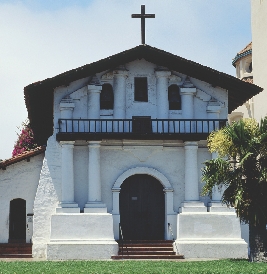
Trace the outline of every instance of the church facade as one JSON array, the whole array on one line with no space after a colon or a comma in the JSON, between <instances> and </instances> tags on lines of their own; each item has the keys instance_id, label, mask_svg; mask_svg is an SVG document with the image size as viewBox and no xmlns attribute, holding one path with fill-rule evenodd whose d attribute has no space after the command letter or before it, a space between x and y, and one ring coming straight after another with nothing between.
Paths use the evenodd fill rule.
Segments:
<instances>
[{"instance_id":1,"label":"church facade","mask_svg":"<svg viewBox=\"0 0 267 274\"><path fill-rule=\"evenodd\" d=\"M201 169L204 161L216 156L209 153L206 141L209 132L225 125L229 113L261 91L259 87L164 51L144 44L101 60L30 85L25 88L25 99L30 121L38 143L47 146L38 149L30 156L24 156L21 161L2 162L0 185L1 189L0 200L3 209L0 238L3 243L15 237L33 243L33 257L52 259L108 259L119 251L116 240L123 238L127 240L174 240L174 250L188 258L198 257L215 258L242 258L247 256L247 244L241 237L240 225L234 211L220 205L221 193L215 188L212 199L201 196ZM25 223L20 228L20 236L14 236L10 223L11 204L18 205L20 200L25 201ZM21 190L5 196L9 184L16 188L20 186ZM23 184L29 187L22 187L19 178L20 171L26 174ZM33 157L30 162L23 161Z\"/></svg>"}]
</instances>

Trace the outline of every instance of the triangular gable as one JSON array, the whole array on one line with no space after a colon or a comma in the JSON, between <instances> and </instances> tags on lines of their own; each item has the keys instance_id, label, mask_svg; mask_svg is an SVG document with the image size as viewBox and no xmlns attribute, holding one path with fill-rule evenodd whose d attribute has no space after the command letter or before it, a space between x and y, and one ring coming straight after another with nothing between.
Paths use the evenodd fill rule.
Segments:
<instances>
[{"instance_id":1,"label":"triangular gable","mask_svg":"<svg viewBox=\"0 0 267 274\"><path fill-rule=\"evenodd\" d=\"M168 68L170 70L177 71L189 76L209 83L213 86L218 86L224 89L228 90L228 112L230 113L249 99L263 90L260 87L240 80L234 77L202 65L148 45L141 45L98 61L63 73L51 78L38 82L32 84L24 88L25 100L29 118L36 137L39 144L44 144L49 136L53 134L53 93L55 88L63 85L67 86L74 81L94 75L97 73L117 68L119 66L138 59L144 59L149 62Z\"/></svg>"}]
</instances>

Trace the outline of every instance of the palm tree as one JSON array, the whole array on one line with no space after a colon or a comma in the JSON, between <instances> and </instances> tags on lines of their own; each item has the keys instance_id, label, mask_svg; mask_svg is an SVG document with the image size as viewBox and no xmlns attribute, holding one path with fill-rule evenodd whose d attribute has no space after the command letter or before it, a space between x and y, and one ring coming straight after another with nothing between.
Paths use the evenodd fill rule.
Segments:
<instances>
[{"instance_id":1,"label":"palm tree","mask_svg":"<svg viewBox=\"0 0 267 274\"><path fill-rule=\"evenodd\" d=\"M211 196L214 186L222 187L223 185L225 190L222 197L222 203L235 208L238 216L242 222L249 224L250 261L267 261L267 164L267 116L259 125L254 119L244 119L227 126L210 134L208 138L208 145L210 152L218 152L218 158L206 161L202 173L202 179L205 183L202 192L203 196L207 194Z\"/></svg>"}]
</instances>

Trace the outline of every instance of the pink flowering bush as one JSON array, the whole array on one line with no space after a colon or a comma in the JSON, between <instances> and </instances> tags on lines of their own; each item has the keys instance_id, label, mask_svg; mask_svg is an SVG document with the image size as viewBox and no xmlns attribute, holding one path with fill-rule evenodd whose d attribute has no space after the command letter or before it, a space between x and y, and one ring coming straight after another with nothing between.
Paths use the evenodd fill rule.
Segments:
<instances>
[{"instance_id":1,"label":"pink flowering bush","mask_svg":"<svg viewBox=\"0 0 267 274\"><path fill-rule=\"evenodd\" d=\"M37 147L37 145L34 140L34 135L29 123L30 122L23 122L22 125L21 133L20 134L16 134L18 135L18 139L15 144L12 153L12 157L13 157L22 153L26 151L28 151Z\"/></svg>"}]
</instances>

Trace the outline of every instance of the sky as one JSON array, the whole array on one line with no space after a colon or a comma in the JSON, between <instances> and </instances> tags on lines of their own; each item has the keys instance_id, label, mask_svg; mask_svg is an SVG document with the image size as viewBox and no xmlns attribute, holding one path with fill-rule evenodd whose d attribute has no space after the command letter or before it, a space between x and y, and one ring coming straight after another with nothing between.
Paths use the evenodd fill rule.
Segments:
<instances>
[{"instance_id":1,"label":"sky","mask_svg":"<svg viewBox=\"0 0 267 274\"><path fill-rule=\"evenodd\" d=\"M146 19L146 44L150 45L225 73L235 76L235 70L231 63L236 53L245 47L251 40L250 11L250 0L115 0L0 0L0 159L6 159L11 157L14 144L17 139L18 128L27 118L27 110L25 106L23 88L31 83L55 76L61 73L90 63L136 46L141 43L140 24L140 19L132 19L131 14L140 13L142 4L146 5L146 13L152 13L156 15L155 19Z\"/></svg>"}]
</instances>

